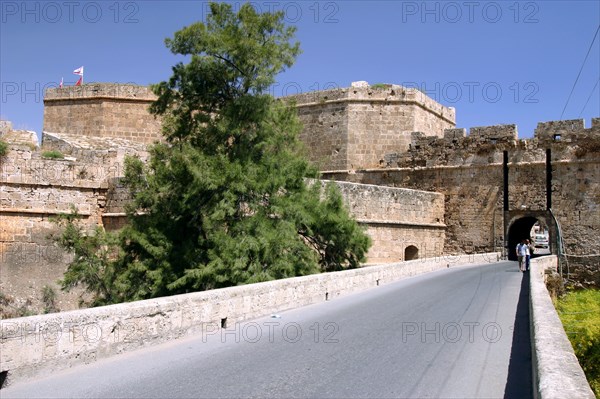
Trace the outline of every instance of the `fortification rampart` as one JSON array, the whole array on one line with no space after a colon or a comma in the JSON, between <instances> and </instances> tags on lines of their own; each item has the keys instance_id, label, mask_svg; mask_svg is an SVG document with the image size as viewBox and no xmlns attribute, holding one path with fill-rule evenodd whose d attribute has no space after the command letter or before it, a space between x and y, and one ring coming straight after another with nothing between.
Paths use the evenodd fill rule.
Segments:
<instances>
[{"instance_id":1,"label":"fortification rampart","mask_svg":"<svg viewBox=\"0 0 600 399\"><path fill-rule=\"evenodd\" d=\"M18 141L9 143L9 154L0 158L0 291L6 298L15 298L10 307L23 312L38 312L46 306L42 301L42 290L46 285L57 294L55 304L61 310L77 309L79 291L69 294L60 291L57 282L62 276L71 257L57 246L50 237L60 233L60 229L50 219L58 214L71 212L72 207L76 208L82 224L90 229L100 226L112 227L116 218L107 213L113 203L120 201L117 192L117 181L123 174L123 160L126 153L144 158L147 153L131 143L127 147L96 149L86 146L81 141L68 143L54 136L54 144L41 150ZM48 148L61 150L62 159L52 159L45 156Z\"/></svg>"},{"instance_id":2,"label":"fortification rampart","mask_svg":"<svg viewBox=\"0 0 600 399\"><path fill-rule=\"evenodd\" d=\"M77 136L123 138L134 142L149 143L161 139L160 130L161 123L159 119L149 113L148 108L156 98L149 88L135 85L111 84L102 83L47 89L44 99L44 122L43 131L50 133L69 134Z\"/></svg>"},{"instance_id":3,"label":"fortification rampart","mask_svg":"<svg viewBox=\"0 0 600 399\"><path fill-rule=\"evenodd\" d=\"M409 152L386 154L386 167L366 169L324 172L324 177L367 184L384 185L442 192L445 197L445 210L444 221L447 226L444 252L503 250L511 256L515 238L527 234L534 222L539 221L551 231L550 249L555 254L558 250L558 237L562 238L569 261L571 277L600 285L600 268L590 266L589 257L600 254L600 241L598 237L600 224L600 118L594 118L591 128L585 128L582 121L545 122L539 125L534 139L518 140L515 125L496 126L472 129L469 136L455 129L446 132L444 137L430 137L415 133ZM503 162L504 150L507 154L508 182L508 210L504 212L504 179ZM551 193L549 199L546 190L547 172L546 157L549 149L551 165ZM546 209L550 198L552 212Z\"/></svg>"},{"instance_id":4,"label":"fortification rampart","mask_svg":"<svg viewBox=\"0 0 600 399\"><path fill-rule=\"evenodd\" d=\"M285 100L294 102L298 109L298 114L304 126L299 138L308 146L309 158L323 170L338 169L355 169L379 165L382 154L394 151L406 151L411 141L411 133L415 131L425 132L430 135L443 135L444 129L455 127L455 110L439 104L418 90L397 85L381 85L371 86L366 85L308 93L285 97Z\"/></svg>"},{"instance_id":5,"label":"fortification rampart","mask_svg":"<svg viewBox=\"0 0 600 399\"><path fill-rule=\"evenodd\" d=\"M583 280L600 280L592 260L599 254L600 204L600 118L593 119L591 128L585 128L583 120L544 122L539 124L532 139L519 140L516 125L502 125L472 128L469 132L454 127L455 110L440 105L417 90L394 85L369 86L365 82L346 88L286 97L296 102L304 127L301 138L306 143L311 159L320 163L325 178L378 186L340 186L352 213L367 227L375 245L368 254L370 262L384 262L450 253L466 253L503 250L509 255L513 240L535 221L543 222L551 231L551 251L557 253L560 224L569 263L585 265ZM53 228L47 217L75 205L90 226L101 225L110 230L118 229L125 221L124 207L129 199L128 191L118 185L125 155L134 153L145 159L147 139L159 136L159 122L146 111L154 96L148 88L130 85L93 84L69 88L51 89L46 93L43 150L59 150L66 158L62 160L45 159L30 140L31 132L14 132L8 122L0 124L0 132L11 141L11 153L0 160L2 167L1 182L2 252L17 268L10 273L11 279L23 281L10 289L10 293L25 292L31 297L37 296L42 281L53 281L60 277L65 266L63 255L60 267L37 261L55 249L45 238ZM546 151L551 151L552 171L552 214L546 208ZM508 155L508 211L503 210L503 151ZM21 276L41 267L53 273L35 277L39 283L29 284ZM0 288L6 288L4 273Z\"/></svg>"},{"instance_id":6,"label":"fortification rampart","mask_svg":"<svg viewBox=\"0 0 600 399\"><path fill-rule=\"evenodd\" d=\"M0 259L0 292L16 299L15 307L27 307L34 311L42 309L41 293L43 286L48 286L58 293L56 304L61 311L77 307L76 294L67 295L59 291L57 282L62 276L71 257L60 249L49 237L60 233L60 229L49 219L53 216L70 212L73 206L77 209L82 223L89 229L101 226L110 231L121 228L126 221L125 206L130 200L129 191L118 183L124 172L124 156L135 155L143 159L148 156L143 146L123 139L84 137L66 134L46 134L43 151L12 143L8 155L0 159ZM367 256L370 263L393 262L406 259L406 248L411 247L409 259L441 255L445 239L444 200L442 194L395 188L339 183L345 200L352 213L366 228L374 243ZM65 157L61 159L44 158L44 152L50 149L58 151Z\"/></svg>"},{"instance_id":7,"label":"fortification rampart","mask_svg":"<svg viewBox=\"0 0 600 399\"><path fill-rule=\"evenodd\" d=\"M362 224L366 225L368 234L372 238L373 244L367 255L368 263L387 263L420 258L441 256L443 252L446 226L444 222L444 196L438 193L415 190L340 182L336 182L342 193L345 203L353 216Z\"/></svg>"}]
</instances>

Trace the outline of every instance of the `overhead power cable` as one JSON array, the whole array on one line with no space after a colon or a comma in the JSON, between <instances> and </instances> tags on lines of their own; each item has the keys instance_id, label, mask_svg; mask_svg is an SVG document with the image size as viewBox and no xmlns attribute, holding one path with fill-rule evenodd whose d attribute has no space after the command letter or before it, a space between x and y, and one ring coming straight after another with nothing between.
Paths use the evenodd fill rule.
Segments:
<instances>
[{"instance_id":1,"label":"overhead power cable","mask_svg":"<svg viewBox=\"0 0 600 399\"><path fill-rule=\"evenodd\" d=\"M584 111L587 105L600 81L600 77L596 82L590 93L580 113L579 112L578 118L580 118Z\"/></svg>"},{"instance_id":2,"label":"overhead power cable","mask_svg":"<svg viewBox=\"0 0 600 399\"><path fill-rule=\"evenodd\" d=\"M599 31L600 31L600 25L599 25L591 42L588 50L584 60L582 64L576 79L574 83L565 105L562 111L560 118L561 121L562 119L565 111L572 95L578 80L580 76L587 59L595 41Z\"/></svg>"}]
</instances>

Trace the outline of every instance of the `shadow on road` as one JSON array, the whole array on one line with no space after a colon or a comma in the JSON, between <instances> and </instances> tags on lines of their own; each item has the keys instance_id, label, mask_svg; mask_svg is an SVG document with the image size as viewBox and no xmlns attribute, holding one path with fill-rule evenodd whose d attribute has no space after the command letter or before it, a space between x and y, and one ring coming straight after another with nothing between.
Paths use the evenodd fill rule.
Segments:
<instances>
[{"instance_id":1,"label":"shadow on road","mask_svg":"<svg viewBox=\"0 0 600 399\"><path fill-rule=\"evenodd\" d=\"M533 393L531 347L530 322L529 301L529 284L530 280L529 271L523 274L517 307L514 328L508 375L504 396L505 399L522 398L533 398Z\"/></svg>"}]
</instances>

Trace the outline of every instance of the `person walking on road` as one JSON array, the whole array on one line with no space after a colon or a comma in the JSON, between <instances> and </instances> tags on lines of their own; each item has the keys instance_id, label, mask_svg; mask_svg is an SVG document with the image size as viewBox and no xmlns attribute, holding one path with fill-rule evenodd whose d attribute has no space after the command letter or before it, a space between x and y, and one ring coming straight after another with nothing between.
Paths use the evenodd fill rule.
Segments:
<instances>
[{"instance_id":1,"label":"person walking on road","mask_svg":"<svg viewBox=\"0 0 600 399\"><path fill-rule=\"evenodd\" d=\"M528 248L525 242L525 238L518 244L517 245L516 249L516 253L518 260L519 270L524 273L525 269L526 265L525 265L527 253L528 253Z\"/></svg>"},{"instance_id":2,"label":"person walking on road","mask_svg":"<svg viewBox=\"0 0 600 399\"><path fill-rule=\"evenodd\" d=\"M530 264L531 256L534 252L535 248L532 242L528 239L525 240L526 249L525 268L526 272L530 270Z\"/></svg>"}]
</instances>

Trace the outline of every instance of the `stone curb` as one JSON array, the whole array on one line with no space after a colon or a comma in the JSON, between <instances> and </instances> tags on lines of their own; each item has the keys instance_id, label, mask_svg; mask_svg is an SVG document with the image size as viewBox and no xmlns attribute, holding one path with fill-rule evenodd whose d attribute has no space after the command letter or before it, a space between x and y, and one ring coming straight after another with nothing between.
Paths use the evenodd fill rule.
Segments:
<instances>
[{"instance_id":1,"label":"stone curb","mask_svg":"<svg viewBox=\"0 0 600 399\"><path fill-rule=\"evenodd\" d=\"M565 332L546 287L544 280L545 270L550 269L556 270L558 260L555 255L532 259L531 263L530 296L530 322L532 345L532 356L534 387L534 398L545 399L583 398L595 399L595 395L592 391Z\"/></svg>"}]
</instances>

